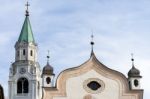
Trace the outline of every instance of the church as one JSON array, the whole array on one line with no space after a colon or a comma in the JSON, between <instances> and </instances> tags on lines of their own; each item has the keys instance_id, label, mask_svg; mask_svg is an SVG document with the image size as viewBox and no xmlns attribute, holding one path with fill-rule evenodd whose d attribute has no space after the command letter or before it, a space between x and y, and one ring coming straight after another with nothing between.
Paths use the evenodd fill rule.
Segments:
<instances>
[{"instance_id":1,"label":"church","mask_svg":"<svg viewBox=\"0 0 150 99\"><path fill-rule=\"evenodd\" d=\"M46 66L45 65L43 69L40 68L40 64L37 60L38 54L38 45L35 40L34 37L31 26L29 18L29 12L28 8L29 4L27 2L27 7L25 17L25 19L21 30L20 35L15 45L15 60L11 65L9 71L9 82L8 80L9 96L8 94L9 99L143 99L143 89L141 89L141 85L140 81L142 77L139 70L134 66L134 60L133 56L131 60L132 62L132 67L129 71L128 73L128 77L127 77L119 71L113 70L101 63L96 57L96 55L93 50L94 42L92 39L91 43L92 49L90 58L85 62L79 66L78 66L74 68L70 68L63 71L59 74L56 80L54 79L55 77L54 68L49 63L49 54L47 57L48 60ZM0 99L2 99L1 94L0 95Z\"/></svg>"}]
</instances>

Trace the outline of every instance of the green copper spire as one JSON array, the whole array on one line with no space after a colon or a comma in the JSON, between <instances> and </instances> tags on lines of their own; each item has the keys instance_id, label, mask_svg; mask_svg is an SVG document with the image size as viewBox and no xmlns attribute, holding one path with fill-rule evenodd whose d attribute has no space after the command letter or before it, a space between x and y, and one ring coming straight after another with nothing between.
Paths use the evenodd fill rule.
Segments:
<instances>
[{"instance_id":1,"label":"green copper spire","mask_svg":"<svg viewBox=\"0 0 150 99\"><path fill-rule=\"evenodd\" d=\"M28 7L29 5L27 1L26 7L27 5L26 16L22 29L19 37L18 42L22 42L22 41L30 43L28 42L34 42L34 38L31 26L29 18L29 14Z\"/></svg>"}]
</instances>

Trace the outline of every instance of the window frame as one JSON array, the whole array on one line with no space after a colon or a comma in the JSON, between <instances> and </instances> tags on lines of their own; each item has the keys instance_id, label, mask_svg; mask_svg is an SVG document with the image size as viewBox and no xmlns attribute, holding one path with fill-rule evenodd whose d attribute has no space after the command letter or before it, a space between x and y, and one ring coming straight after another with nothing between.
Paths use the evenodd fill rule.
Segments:
<instances>
[{"instance_id":1,"label":"window frame","mask_svg":"<svg viewBox=\"0 0 150 99\"><path fill-rule=\"evenodd\" d=\"M28 94L29 92L29 82L27 78L23 77L21 78L19 78L17 82L17 94Z\"/></svg>"}]
</instances>

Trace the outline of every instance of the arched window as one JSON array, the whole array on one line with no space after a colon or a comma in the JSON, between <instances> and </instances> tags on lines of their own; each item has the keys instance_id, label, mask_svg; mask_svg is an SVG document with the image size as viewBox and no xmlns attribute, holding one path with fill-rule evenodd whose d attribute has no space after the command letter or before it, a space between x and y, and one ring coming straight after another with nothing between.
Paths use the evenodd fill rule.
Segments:
<instances>
[{"instance_id":1,"label":"arched window","mask_svg":"<svg viewBox=\"0 0 150 99\"><path fill-rule=\"evenodd\" d=\"M0 84L0 99L4 99L4 94L2 86Z\"/></svg>"},{"instance_id":2,"label":"arched window","mask_svg":"<svg viewBox=\"0 0 150 99\"><path fill-rule=\"evenodd\" d=\"M136 79L135 78L134 83L134 84L136 88L139 84L138 80Z\"/></svg>"},{"instance_id":3,"label":"arched window","mask_svg":"<svg viewBox=\"0 0 150 99\"><path fill-rule=\"evenodd\" d=\"M23 55L25 55L25 49L23 49Z\"/></svg>"},{"instance_id":4,"label":"arched window","mask_svg":"<svg viewBox=\"0 0 150 99\"><path fill-rule=\"evenodd\" d=\"M17 56L21 55L20 54L19 50L18 52L17 50Z\"/></svg>"},{"instance_id":5,"label":"arched window","mask_svg":"<svg viewBox=\"0 0 150 99\"><path fill-rule=\"evenodd\" d=\"M28 90L29 87L29 84L27 79L25 78L20 78L17 83L17 93L28 93L29 88Z\"/></svg>"},{"instance_id":6,"label":"arched window","mask_svg":"<svg viewBox=\"0 0 150 99\"><path fill-rule=\"evenodd\" d=\"M50 84L51 80L50 77L47 77L46 80L47 84Z\"/></svg>"},{"instance_id":7,"label":"arched window","mask_svg":"<svg viewBox=\"0 0 150 99\"><path fill-rule=\"evenodd\" d=\"M30 54L30 56L33 56L33 51L31 49Z\"/></svg>"},{"instance_id":8,"label":"arched window","mask_svg":"<svg viewBox=\"0 0 150 99\"><path fill-rule=\"evenodd\" d=\"M131 90L131 82L129 80L129 87Z\"/></svg>"},{"instance_id":9,"label":"arched window","mask_svg":"<svg viewBox=\"0 0 150 99\"><path fill-rule=\"evenodd\" d=\"M40 82L38 80L38 95L40 95Z\"/></svg>"}]
</instances>

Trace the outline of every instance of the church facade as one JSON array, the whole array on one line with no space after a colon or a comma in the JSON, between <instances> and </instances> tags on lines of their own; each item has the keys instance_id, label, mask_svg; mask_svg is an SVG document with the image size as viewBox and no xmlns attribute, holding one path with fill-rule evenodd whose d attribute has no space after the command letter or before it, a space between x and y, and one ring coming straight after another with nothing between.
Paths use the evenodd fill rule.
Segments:
<instances>
[{"instance_id":1,"label":"church facade","mask_svg":"<svg viewBox=\"0 0 150 99\"><path fill-rule=\"evenodd\" d=\"M29 13L28 9L27 9L24 23L18 40L15 45L15 62L11 64L9 75L9 79L8 83L9 87L9 99L143 99L143 91L140 86L140 80L142 77L139 70L134 66L134 60L132 57L132 67L129 71L128 74L128 78L120 72L113 70L109 68L103 64L97 59L92 47L91 55L90 58L86 62L79 66L74 68L70 68L65 70L61 72L55 82L54 79L55 76L53 68L50 64L48 60L47 63L45 67L41 70L39 63L37 60L38 55L37 48L38 46L34 39L34 38L31 26L29 19ZM91 41L91 46L93 46L95 42ZM49 59L49 56L46 57Z\"/></svg>"}]
</instances>

